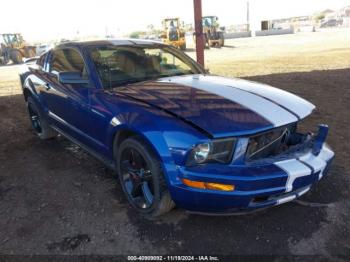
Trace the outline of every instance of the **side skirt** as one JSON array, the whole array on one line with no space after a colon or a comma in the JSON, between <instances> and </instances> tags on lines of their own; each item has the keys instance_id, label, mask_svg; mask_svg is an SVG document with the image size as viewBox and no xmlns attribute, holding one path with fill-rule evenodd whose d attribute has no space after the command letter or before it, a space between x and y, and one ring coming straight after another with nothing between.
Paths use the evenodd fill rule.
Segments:
<instances>
[{"instance_id":1,"label":"side skirt","mask_svg":"<svg viewBox=\"0 0 350 262\"><path fill-rule=\"evenodd\" d=\"M100 161L104 164L110 169L114 171L117 171L116 164L112 161L109 160L95 151L93 150L89 147L83 144L76 139L66 133L59 128L55 126L51 125L50 127L52 128L69 140L80 147L85 151Z\"/></svg>"}]
</instances>

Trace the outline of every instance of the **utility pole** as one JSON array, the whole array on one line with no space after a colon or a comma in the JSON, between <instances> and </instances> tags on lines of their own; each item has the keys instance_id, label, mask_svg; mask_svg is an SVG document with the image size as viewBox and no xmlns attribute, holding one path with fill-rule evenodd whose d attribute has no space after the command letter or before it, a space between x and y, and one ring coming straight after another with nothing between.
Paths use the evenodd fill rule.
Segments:
<instances>
[{"instance_id":1,"label":"utility pole","mask_svg":"<svg viewBox=\"0 0 350 262\"><path fill-rule=\"evenodd\" d=\"M194 0L194 12L195 28L196 50L197 62L203 66L204 68L204 38L203 34L202 17L202 1L200 0Z\"/></svg>"},{"instance_id":2,"label":"utility pole","mask_svg":"<svg viewBox=\"0 0 350 262\"><path fill-rule=\"evenodd\" d=\"M249 1L247 1L247 32L251 31L250 30L250 10Z\"/></svg>"}]
</instances>

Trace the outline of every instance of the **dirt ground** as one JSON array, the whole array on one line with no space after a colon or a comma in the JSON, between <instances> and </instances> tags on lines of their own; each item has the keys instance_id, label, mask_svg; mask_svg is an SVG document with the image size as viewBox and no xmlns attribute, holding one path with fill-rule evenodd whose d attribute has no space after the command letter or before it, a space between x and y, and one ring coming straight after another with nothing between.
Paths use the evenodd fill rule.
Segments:
<instances>
[{"instance_id":1,"label":"dirt ground","mask_svg":"<svg viewBox=\"0 0 350 262\"><path fill-rule=\"evenodd\" d=\"M0 254L98 254L102 255L121 254L229 254L308 255L312 254L323 255L329 258L338 255L350 255L350 203L349 199L350 173L349 169L350 145L349 115L350 111L350 67L349 62L350 44L346 50L340 43L336 57L348 57L348 67L344 60L337 70L334 66L337 61L322 65L324 70L311 70L315 64L312 58L306 72L274 72L279 68L267 62L264 70L257 65L283 55L271 52L271 56L257 57L248 71L245 58L227 59L227 75L249 75L248 79L270 84L300 95L317 105L317 111L305 122L306 127L314 130L318 123L327 123L330 127L329 143L336 152L336 158L328 176L324 179L298 202L289 203L255 214L240 216L210 217L189 214L183 210L176 209L161 219L152 221L143 219L130 208L123 195L114 174L92 157L62 137L49 141L40 141L32 132L18 84L17 73L19 66L0 67ZM299 59L290 64L281 62L286 68L298 68ZM221 50L208 50L208 59ZM323 53L316 50L313 55L322 57ZM229 47L221 52L227 51L229 58L232 51ZM214 61L212 71L223 70L216 68ZM261 37L259 41L272 41ZM241 52L237 46L234 52ZM326 57L330 51L325 50Z\"/></svg>"}]
</instances>

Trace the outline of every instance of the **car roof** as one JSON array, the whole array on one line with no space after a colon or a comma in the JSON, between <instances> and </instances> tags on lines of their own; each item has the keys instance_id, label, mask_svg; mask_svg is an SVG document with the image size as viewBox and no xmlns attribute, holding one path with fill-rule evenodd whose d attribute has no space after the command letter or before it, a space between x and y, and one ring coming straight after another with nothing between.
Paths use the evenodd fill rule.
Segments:
<instances>
[{"instance_id":1,"label":"car roof","mask_svg":"<svg viewBox=\"0 0 350 262\"><path fill-rule=\"evenodd\" d=\"M58 44L56 48L63 47L71 47L69 46L84 47L94 46L105 45L113 45L118 46L125 45L132 46L143 45L147 45L156 47L157 46L164 45L162 42L158 41L151 40L131 39L112 39L110 40L103 40L83 41L71 41Z\"/></svg>"}]
</instances>

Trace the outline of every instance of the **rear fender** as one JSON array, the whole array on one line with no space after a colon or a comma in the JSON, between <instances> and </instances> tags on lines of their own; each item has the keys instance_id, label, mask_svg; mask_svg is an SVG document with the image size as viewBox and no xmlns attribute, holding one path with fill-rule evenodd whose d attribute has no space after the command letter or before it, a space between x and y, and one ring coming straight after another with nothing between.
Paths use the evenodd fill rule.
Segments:
<instances>
[{"instance_id":1,"label":"rear fender","mask_svg":"<svg viewBox=\"0 0 350 262\"><path fill-rule=\"evenodd\" d=\"M28 96L32 96L34 99L39 101L38 95L35 90L35 88L32 82L28 77L28 73L23 73L25 74L19 74L23 93L26 101L28 97Z\"/></svg>"},{"instance_id":2,"label":"rear fender","mask_svg":"<svg viewBox=\"0 0 350 262\"><path fill-rule=\"evenodd\" d=\"M34 101L41 112L46 115L45 113L45 109L40 99L39 95L38 95L34 86L34 85L31 80L28 76L29 75L25 73L20 75L21 82L23 81L22 88L23 93L25 101L27 101L28 97L31 96ZM23 78L24 80L22 80Z\"/></svg>"}]
</instances>

